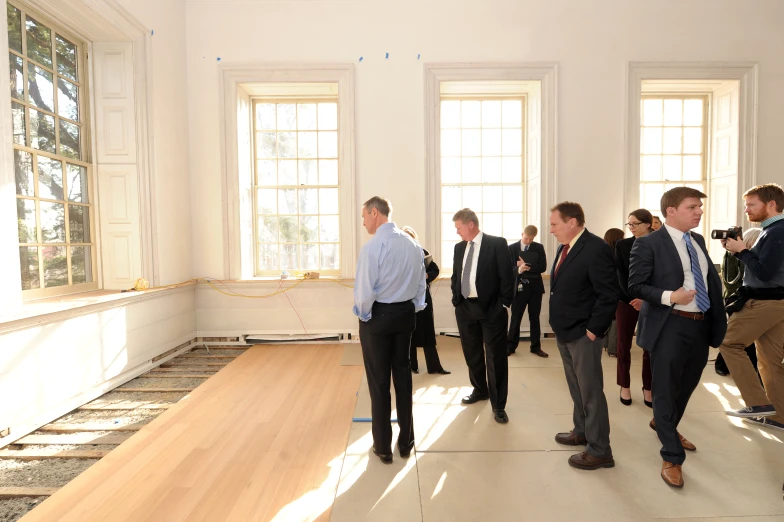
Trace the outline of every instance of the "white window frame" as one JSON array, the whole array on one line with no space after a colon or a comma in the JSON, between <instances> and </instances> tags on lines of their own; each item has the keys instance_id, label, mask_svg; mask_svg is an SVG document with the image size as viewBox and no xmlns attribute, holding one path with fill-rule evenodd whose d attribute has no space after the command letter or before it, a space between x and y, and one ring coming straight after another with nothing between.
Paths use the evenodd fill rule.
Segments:
<instances>
[{"instance_id":1,"label":"white window frame","mask_svg":"<svg viewBox=\"0 0 784 522\"><path fill-rule=\"evenodd\" d=\"M357 213L355 191L354 98L354 64L234 64L228 63L219 65L220 87L220 104L219 115L221 136L222 174L222 187L224 218L224 278L229 280L270 279L263 277L254 277L253 255L248 248L248 240L254 240L247 210L247 180L242 177L248 175L250 157L246 158L248 144L240 134L239 127L251 124L239 118L243 103L248 103L251 97L244 86L253 84L286 83L338 83L338 147L340 186L340 279L354 279L356 269Z\"/></svg>"},{"instance_id":2,"label":"white window frame","mask_svg":"<svg viewBox=\"0 0 784 522\"><path fill-rule=\"evenodd\" d=\"M528 109L525 135L528 139L527 146L526 171L528 175L524 183L526 193L525 218L540 229L540 239L548 253L554 251L554 240L544 230L549 217L549 209L555 204L557 173L556 145L557 137L557 99L558 65L554 63L515 64L491 63L484 64L466 63L442 64L425 64L425 81L426 199L429 203L426 218L426 235L424 243L430 245L434 259L441 259L441 184L440 120L441 82L452 81L540 81L540 102L534 110ZM540 129L540 133L532 133L527 129L532 121ZM452 267L441 267L450 271Z\"/></svg>"},{"instance_id":3,"label":"white window frame","mask_svg":"<svg viewBox=\"0 0 784 522\"><path fill-rule=\"evenodd\" d=\"M640 165L641 101L643 94L643 83L647 80L697 81L724 80L735 80L739 82L740 93L739 98L738 190L753 187L756 181L756 157L759 65L755 63L707 63L669 62L628 62L626 71L627 89L625 104L626 121L625 188L625 203L621 219L625 221L629 213L640 207ZM739 204L737 214L737 224L744 223L743 207Z\"/></svg>"}]
</instances>

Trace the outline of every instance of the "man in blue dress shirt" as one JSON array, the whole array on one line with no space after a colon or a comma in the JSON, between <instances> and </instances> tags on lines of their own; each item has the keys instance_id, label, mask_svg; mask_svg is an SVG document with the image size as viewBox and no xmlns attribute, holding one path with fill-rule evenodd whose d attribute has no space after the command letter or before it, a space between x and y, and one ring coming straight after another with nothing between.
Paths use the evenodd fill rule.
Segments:
<instances>
[{"instance_id":1,"label":"man in blue dress shirt","mask_svg":"<svg viewBox=\"0 0 784 522\"><path fill-rule=\"evenodd\" d=\"M392 446L390 374L395 387L398 424L400 431L397 445L402 458L408 458L414 446L412 407L412 382L409 354L409 346L415 326L415 314L425 308L426 275L422 248L409 236L388 219L392 209L388 200L375 196L364 203L362 210L363 225L373 237L363 246L358 260L354 291L353 313L358 316L360 340L371 400L372 418L373 451L386 465L392 462Z\"/></svg>"}]
</instances>

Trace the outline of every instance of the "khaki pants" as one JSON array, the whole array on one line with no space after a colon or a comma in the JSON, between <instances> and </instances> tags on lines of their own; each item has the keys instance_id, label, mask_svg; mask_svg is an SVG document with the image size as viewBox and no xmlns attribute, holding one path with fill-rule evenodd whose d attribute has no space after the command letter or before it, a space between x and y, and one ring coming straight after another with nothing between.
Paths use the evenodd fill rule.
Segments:
<instances>
[{"instance_id":1,"label":"khaki pants","mask_svg":"<svg viewBox=\"0 0 784 522\"><path fill-rule=\"evenodd\" d=\"M727 333L720 349L732 376L747 407L773 404L778 414L767 418L780 423L784 423L784 340L784 300L752 300L747 301L742 310L730 316ZM752 342L756 343L759 373L764 385L764 390L744 349Z\"/></svg>"}]
</instances>

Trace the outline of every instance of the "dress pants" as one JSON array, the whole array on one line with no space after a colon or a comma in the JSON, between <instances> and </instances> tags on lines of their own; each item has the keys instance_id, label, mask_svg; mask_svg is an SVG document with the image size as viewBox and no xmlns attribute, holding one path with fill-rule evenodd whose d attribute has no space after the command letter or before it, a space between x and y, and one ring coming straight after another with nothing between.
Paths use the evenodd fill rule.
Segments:
<instances>
[{"instance_id":1,"label":"dress pants","mask_svg":"<svg viewBox=\"0 0 784 522\"><path fill-rule=\"evenodd\" d=\"M499 301L485 311L481 307L477 299L463 299L456 308L456 317L462 348L469 372L470 381L473 387L473 394L489 396L493 410L504 410L507 401L508 387L508 359L506 349L507 325L507 311Z\"/></svg>"},{"instance_id":2,"label":"dress pants","mask_svg":"<svg viewBox=\"0 0 784 522\"><path fill-rule=\"evenodd\" d=\"M392 454L392 446L390 375L395 388L398 424L400 429L398 446L404 454L414 446L414 437L412 411L412 378L409 363L409 350L411 335L415 326L415 308L411 301L391 304L374 303L370 320L366 322L360 321L359 328L360 340L371 400L373 445L378 454Z\"/></svg>"},{"instance_id":3,"label":"dress pants","mask_svg":"<svg viewBox=\"0 0 784 522\"><path fill-rule=\"evenodd\" d=\"M541 350L541 337L540 316L542 301L542 293L537 291L532 291L532 282L522 284L523 290L516 293L512 306L511 323L510 321L506 347L508 352L515 352L520 342L520 325L527 306L529 315L531 352L537 352Z\"/></svg>"},{"instance_id":4,"label":"dress pants","mask_svg":"<svg viewBox=\"0 0 784 522\"><path fill-rule=\"evenodd\" d=\"M427 345L423 347L427 371L429 373L434 373L443 370L438 353L436 345ZM417 347L412 343L410 347L410 359L411 369L418 371L419 369L417 354Z\"/></svg>"},{"instance_id":5,"label":"dress pants","mask_svg":"<svg viewBox=\"0 0 784 522\"><path fill-rule=\"evenodd\" d=\"M630 388L631 349L633 342L633 338L639 314L631 305L619 300L616 312L617 336L616 354L617 356L617 384L624 388ZM642 382L644 390L651 390L652 382L652 377L650 359L650 355L647 351L643 350Z\"/></svg>"}]
</instances>

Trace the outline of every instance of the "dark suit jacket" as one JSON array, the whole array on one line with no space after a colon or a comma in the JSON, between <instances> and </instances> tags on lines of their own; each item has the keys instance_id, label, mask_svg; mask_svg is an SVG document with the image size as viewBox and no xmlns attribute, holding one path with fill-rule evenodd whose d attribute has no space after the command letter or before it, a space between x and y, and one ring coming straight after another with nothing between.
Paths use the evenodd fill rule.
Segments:
<instances>
[{"instance_id":1,"label":"dark suit jacket","mask_svg":"<svg viewBox=\"0 0 784 522\"><path fill-rule=\"evenodd\" d=\"M477 262L476 287L480 305L483 310L490 310L498 301L505 306L512 306L514 287L515 282L510 265L511 260L508 245L505 239L484 233ZM453 271L451 280L452 296L452 303L456 308L464 299L461 293L462 265L467 243L463 240L454 247Z\"/></svg>"},{"instance_id":2,"label":"dark suit jacket","mask_svg":"<svg viewBox=\"0 0 784 522\"><path fill-rule=\"evenodd\" d=\"M629 267L631 251L635 240L634 235L632 237L620 240L616 243L615 250L615 263L617 271L621 295L620 300L628 304L634 299L628 292Z\"/></svg>"},{"instance_id":3,"label":"dark suit jacket","mask_svg":"<svg viewBox=\"0 0 784 522\"><path fill-rule=\"evenodd\" d=\"M538 257L535 263L532 264L529 270L521 274L518 274L518 268L516 264L521 254L522 248L519 240L509 246L509 250L512 260L513 267L512 272L516 282L519 279L525 279L530 281L532 291L540 293L544 293L544 287L541 274L547 270L546 255L543 245L533 241L529 246L529 252L537 253ZM515 283L514 288L516 294L517 285Z\"/></svg>"},{"instance_id":4,"label":"dark suit jacket","mask_svg":"<svg viewBox=\"0 0 784 522\"><path fill-rule=\"evenodd\" d=\"M567 342L574 341L585 335L587 330L600 337L604 336L609 329L614 318L620 293L614 262L612 250L606 242L586 229L568 253L556 277L554 273L563 245L560 245L551 270L551 288L549 322L559 341Z\"/></svg>"},{"instance_id":5,"label":"dark suit jacket","mask_svg":"<svg viewBox=\"0 0 784 522\"><path fill-rule=\"evenodd\" d=\"M629 283L628 292L633 297L645 300L639 314L637 344L648 351L653 350L661 332L671 315L672 306L661 305L661 298L664 291L674 291L682 287L684 282L684 274L682 262L674 243L665 226L656 231L636 240L631 251ZM709 297L711 306L708 312L711 322L710 346L719 347L727 331L727 319L723 303L721 280L708 254L703 236L692 232L693 242L697 244L708 260L709 268L707 276Z\"/></svg>"}]
</instances>

